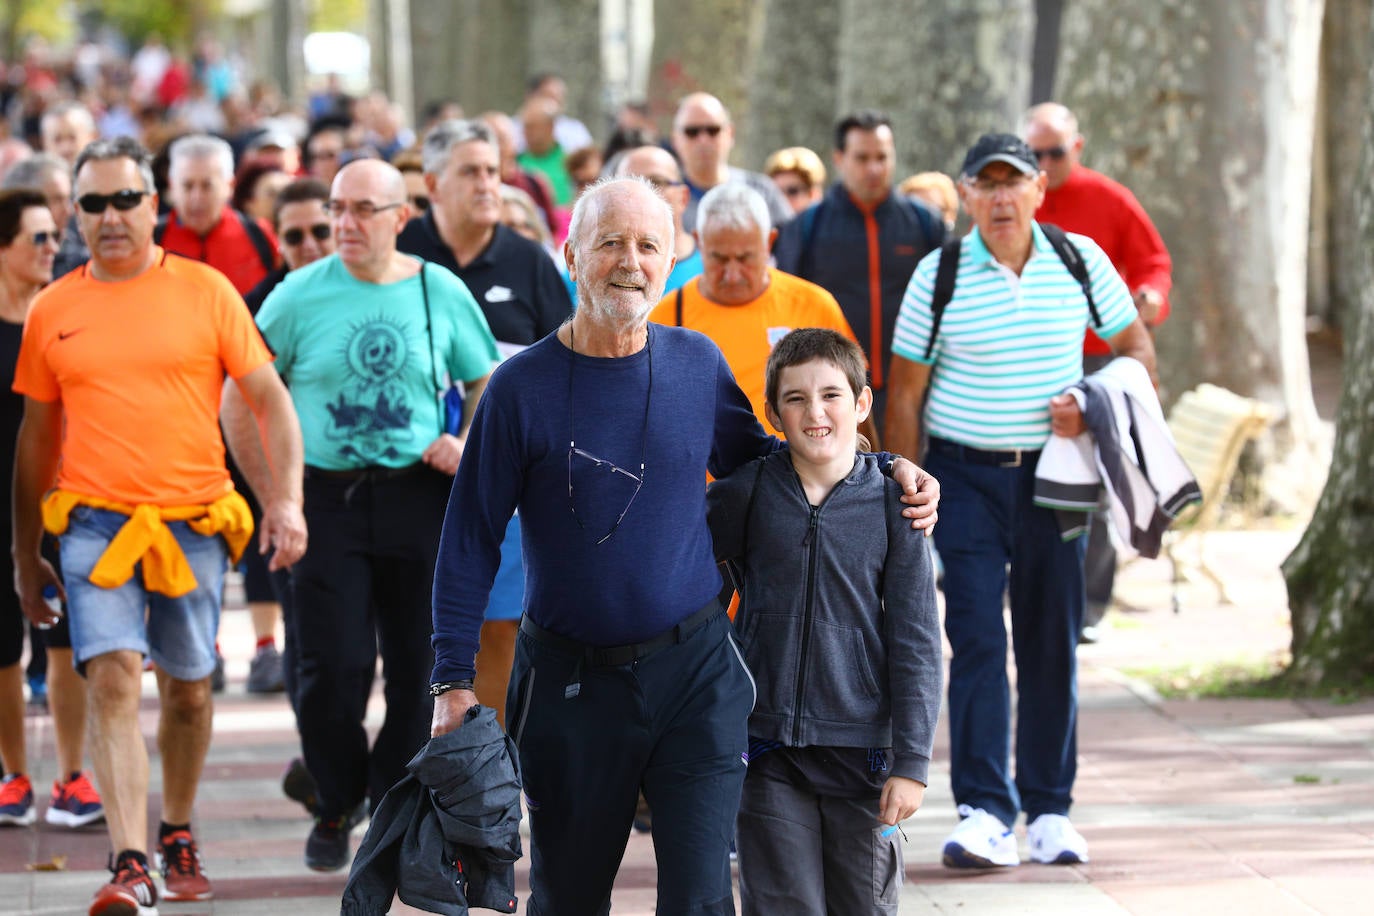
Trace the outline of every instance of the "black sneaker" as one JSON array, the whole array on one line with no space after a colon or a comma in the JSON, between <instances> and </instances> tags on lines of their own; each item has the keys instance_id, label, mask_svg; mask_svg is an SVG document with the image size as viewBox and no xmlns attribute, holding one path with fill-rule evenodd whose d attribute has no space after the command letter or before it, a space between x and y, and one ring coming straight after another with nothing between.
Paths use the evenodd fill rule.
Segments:
<instances>
[{"instance_id":1,"label":"black sneaker","mask_svg":"<svg viewBox=\"0 0 1374 916\"><path fill-rule=\"evenodd\" d=\"M317 816L312 830L307 839L304 858L306 866L314 871L327 872L337 871L349 863L349 832L351 828L346 816L327 818Z\"/></svg>"},{"instance_id":2,"label":"black sneaker","mask_svg":"<svg viewBox=\"0 0 1374 916\"><path fill-rule=\"evenodd\" d=\"M290 799L299 803L313 816L316 812L318 802L316 782L301 757L292 758L282 777L282 792Z\"/></svg>"}]
</instances>

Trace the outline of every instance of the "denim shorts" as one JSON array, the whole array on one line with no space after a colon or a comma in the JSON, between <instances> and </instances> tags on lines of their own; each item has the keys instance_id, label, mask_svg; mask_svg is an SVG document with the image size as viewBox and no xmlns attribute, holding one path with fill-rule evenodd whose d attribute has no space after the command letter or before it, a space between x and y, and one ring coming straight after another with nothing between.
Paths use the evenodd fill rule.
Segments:
<instances>
[{"instance_id":1,"label":"denim shorts","mask_svg":"<svg viewBox=\"0 0 1374 916\"><path fill-rule=\"evenodd\" d=\"M227 550L222 537L195 534L184 521L167 523L196 577L197 587L190 593L176 599L148 590L143 585L141 563L130 580L115 589L104 588L91 584L89 577L98 560L128 518L124 514L82 506L71 512L67 531L59 540L74 659L78 671L84 672L86 662L99 655L120 650L135 651L150 658L172 678L192 682L209 676L215 667L215 642L219 620L223 580L227 565Z\"/></svg>"}]
</instances>

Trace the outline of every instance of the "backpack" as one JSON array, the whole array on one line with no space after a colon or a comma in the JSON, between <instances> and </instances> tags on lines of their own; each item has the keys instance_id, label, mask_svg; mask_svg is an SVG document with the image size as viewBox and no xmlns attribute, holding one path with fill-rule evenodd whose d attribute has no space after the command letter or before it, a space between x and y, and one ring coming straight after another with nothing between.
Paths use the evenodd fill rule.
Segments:
<instances>
[{"instance_id":1,"label":"backpack","mask_svg":"<svg viewBox=\"0 0 1374 916\"><path fill-rule=\"evenodd\" d=\"M233 210L265 269L269 274L276 269L276 253L270 241L256 221L240 211ZM170 218L170 214L163 214L158 219L153 236L154 243L161 246Z\"/></svg>"},{"instance_id":2,"label":"backpack","mask_svg":"<svg viewBox=\"0 0 1374 916\"><path fill-rule=\"evenodd\" d=\"M932 324L929 338L924 351L924 359L929 361L944 312L954 293L962 239L957 237L947 240L942 246L930 306L932 313ZM1102 324L1091 290L1091 281L1080 251L1068 238L1064 230L1054 224L1040 223L1040 228L1069 273L1079 284L1086 299L1093 325L1100 329Z\"/></svg>"}]
</instances>

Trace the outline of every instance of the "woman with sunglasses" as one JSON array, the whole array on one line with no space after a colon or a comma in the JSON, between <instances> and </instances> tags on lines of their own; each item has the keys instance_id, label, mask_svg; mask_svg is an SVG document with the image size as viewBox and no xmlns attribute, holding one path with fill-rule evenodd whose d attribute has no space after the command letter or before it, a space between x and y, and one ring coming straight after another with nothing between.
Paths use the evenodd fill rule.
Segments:
<instances>
[{"instance_id":1,"label":"woman with sunglasses","mask_svg":"<svg viewBox=\"0 0 1374 916\"><path fill-rule=\"evenodd\" d=\"M6 482L12 476L15 440L23 412L23 398L11 390L24 322L31 300L50 281L60 235L43 193L35 189L0 190L0 444L0 474ZM64 615L42 637L31 642L32 652L49 651L48 685L55 730L59 772L45 817L47 822L76 828L103 818L103 807L95 788L81 771L85 720L85 684L73 668L70 636ZM37 820L34 794L26 760L22 666L23 614L13 588L0 588L0 751L4 772L0 790L0 824L27 825ZM0 582L13 581L9 524L2 524L4 548L0 553ZM11 516L10 486L0 486L0 508L6 521Z\"/></svg>"}]
</instances>

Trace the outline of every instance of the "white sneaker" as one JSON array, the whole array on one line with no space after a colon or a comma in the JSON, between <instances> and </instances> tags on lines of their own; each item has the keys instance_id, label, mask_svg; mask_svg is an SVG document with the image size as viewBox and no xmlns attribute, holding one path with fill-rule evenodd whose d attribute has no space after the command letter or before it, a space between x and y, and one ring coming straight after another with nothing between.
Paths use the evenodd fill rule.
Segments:
<instances>
[{"instance_id":1,"label":"white sneaker","mask_svg":"<svg viewBox=\"0 0 1374 916\"><path fill-rule=\"evenodd\" d=\"M1068 864L1087 863L1089 859L1086 840L1072 825L1066 815L1044 814L1039 816L1028 826L1027 835L1030 847L1030 857L1032 861L1048 864Z\"/></svg>"},{"instance_id":2,"label":"white sneaker","mask_svg":"<svg viewBox=\"0 0 1374 916\"><path fill-rule=\"evenodd\" d=\"M1003 866L1017 866L1020 862L1015 835L1003 822L983 809L960 804L957 812L964 818L947 838L943 846L942 862L947 868L989 868Z\"/></svg>"}]
</instances>

